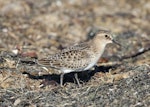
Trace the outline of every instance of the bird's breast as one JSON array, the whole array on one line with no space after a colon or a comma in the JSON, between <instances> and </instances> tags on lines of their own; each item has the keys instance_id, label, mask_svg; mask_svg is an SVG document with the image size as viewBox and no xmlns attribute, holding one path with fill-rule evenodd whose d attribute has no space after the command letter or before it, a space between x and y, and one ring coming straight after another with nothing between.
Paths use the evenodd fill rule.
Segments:
<instances>
[{"instance_id":1,"label":"bird's breast","mask_svg":"<svg viewBox=\"0 0 150 107\"><path fill-rule=\"evenodd\" d=\"M83 70L87 70L91 68L95 65L96 65L96 64L102 55L103 53L103 51L99 51L101 52L94 52L92 56L91 54L91 58L89 59L89 63L88 66Z\"/></svg>"}]
</instances>

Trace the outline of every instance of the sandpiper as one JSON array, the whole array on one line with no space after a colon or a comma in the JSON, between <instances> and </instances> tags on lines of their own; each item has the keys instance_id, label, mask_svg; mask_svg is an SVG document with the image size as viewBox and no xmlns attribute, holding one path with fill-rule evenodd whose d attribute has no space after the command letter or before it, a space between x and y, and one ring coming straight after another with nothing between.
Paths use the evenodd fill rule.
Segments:
<instances>
[{"instance_id":1,"label":"sandpiper","mask_svg":"<svg viewBox=\"0 0 150 107\"><path fill-rule=\"evenodd\" d=\"M111 32L103 30L99 30L96 34L96 36L91 40L87 42L82 43L74 45L64 49L60 52L43 59L39 59L38 62L38 64L46 67L49 67L60 70L61 71L60 80L60 85L63 86L63 80L64 74L72 72L76 72L74 74L74 76L76 80L78 85L80 86L80 84L78 78L77 72L85 71L91 68L96 64L103 53L106 45L110 43L115 43L119 45L117 42L115 42L112 36L113 35Z\"/></svg>"}]
</instances>

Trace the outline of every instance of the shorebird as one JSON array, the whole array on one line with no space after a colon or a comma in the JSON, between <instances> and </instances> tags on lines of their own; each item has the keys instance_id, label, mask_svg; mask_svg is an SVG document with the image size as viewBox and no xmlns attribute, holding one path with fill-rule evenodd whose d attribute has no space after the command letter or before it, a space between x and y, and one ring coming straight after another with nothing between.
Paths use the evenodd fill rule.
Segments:
<instances>
[{"instance_id":1,"label":"shorebird","mask_svg":"<svg viewBox=\"0 0 150 107\"><path fill-rule=\"evenodd\" d=\"M111 43L115 43L119 45L121 45L115 41L114 42L113 35L111 32L103 30L99 30L96 34L96 35L92 40L85 42L73 45L73 46L68 47L64 49L60 52L53 55L48 56L47 58L41 59L38 60L38 64L46 67L50 67L61 71L60 78L60 85L63 86L63 82L64 74L71 73L69 72L74 72L74 76L76 80L78 85L80 86L80 82L79 82L77 73L83 71L85 71L93 67L97 63L104 51L107 44Z\"/></svg>"}]
</instances>

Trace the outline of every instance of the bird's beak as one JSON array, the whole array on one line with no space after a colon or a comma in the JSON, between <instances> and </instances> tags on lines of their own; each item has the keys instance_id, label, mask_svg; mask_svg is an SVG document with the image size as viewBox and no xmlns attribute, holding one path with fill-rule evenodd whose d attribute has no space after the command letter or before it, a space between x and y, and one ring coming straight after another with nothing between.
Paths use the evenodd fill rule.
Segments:
<instances>
[{"instance_id":1,"label":"bird's beak","mask_svg":"<svg viewBox=\"0 0 150 107\"><path fill-rule=\"evenodd\" d=\"M116 41L114 40L111 41L121 47L122 45Z\"/></svg>"}]
</instances>

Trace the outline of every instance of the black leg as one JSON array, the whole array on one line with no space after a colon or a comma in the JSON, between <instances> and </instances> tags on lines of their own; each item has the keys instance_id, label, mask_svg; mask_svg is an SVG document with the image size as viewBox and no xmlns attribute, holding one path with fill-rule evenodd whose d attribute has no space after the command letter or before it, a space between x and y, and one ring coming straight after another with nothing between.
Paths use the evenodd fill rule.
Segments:
<instances>
[{"instance_id":1,"label":"black leg","mask_svg":"<svg viewBox=\"0 0 150 107\"><path fill-rule=\"evenodd\" d=\"M78 85L80 88L81 85L78 78L78 74L76 72L74 75Z\"/></svg>"},{"instance_id":2,"label":"black leg","mask_svg":"<svg viewBox=\"0 0 150 107\"><path fill-rule=\"evenodd\" d=\"M60 76L60 84L62 88L63 86L63 82L64 74L63 72Z\"/></svg>"}]
</instances>

